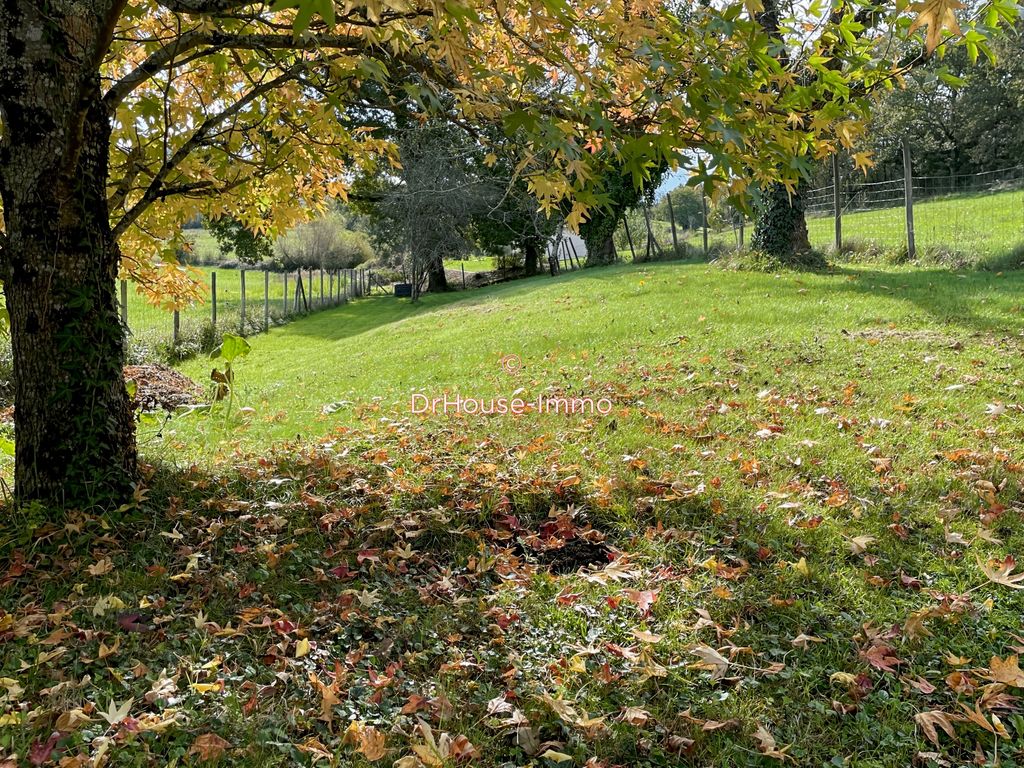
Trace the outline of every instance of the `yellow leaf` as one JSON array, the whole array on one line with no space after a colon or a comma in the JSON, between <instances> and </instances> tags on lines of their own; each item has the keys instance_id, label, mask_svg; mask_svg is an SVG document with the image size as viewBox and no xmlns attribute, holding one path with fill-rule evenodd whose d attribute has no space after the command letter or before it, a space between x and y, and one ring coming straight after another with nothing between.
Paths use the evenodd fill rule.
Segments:
<instances>
[{"instance_id":1,"label":"yellow leaf","mask_svg":"<svg viewBox=\"0 0 1024 768\"><path fill-rule=\"evenodd\" d=\"M954 10L965 8L964 4L958 0L925 0L911 5L910 9L919 13L909 29L910 34L924 26L928 27L925 44L926 51L929 55L937 48L941 41L941 35L943 28L947 29L953 34L960 34L960 28Z\"/></svg>"},{"instance_id":2,"label":"yellow leaf","mask_svg":"<svg viewBox=\"0 0 1024 768\"><path fill-rule=\"evenodd\" d=\"M570 755L550 749L548 749L539 756L543 759L548 759L560 763L570 761L573 759Z\"/></svg>"},{"instance_id":3,"label":"yellow leaf","mask_svg":"<svg viewBox=\"0 0 1024 768\"><path fill-rule=\"evenodd\" d=\"M1003 660L997 656L993 656L990 663L990 677L993 681L1020 688L1024 688L1024 672L1019 667L1017 655L1012 655Z\"/></svg>"},{"instance_id":4,"label":"yellow leaf","mask_svg":"<svg viewBox=\"0 0 1024 768\"><path fill-rule=\"evenodd\" d=\"M301 658L307 655L310 651L310 641L306 638L302 638L297 641L295 648L295 658Z\"/></svg>"}]
</instances>

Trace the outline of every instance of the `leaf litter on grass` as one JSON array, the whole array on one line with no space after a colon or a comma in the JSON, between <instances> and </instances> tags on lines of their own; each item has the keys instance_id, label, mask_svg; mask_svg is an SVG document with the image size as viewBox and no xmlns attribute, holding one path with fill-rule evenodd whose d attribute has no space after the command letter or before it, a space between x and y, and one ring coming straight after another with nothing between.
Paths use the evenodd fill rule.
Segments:
<instances>
[{"instance_id":1,"label":"leaf litter on grass","mask_svg":"<svg viewBox=\"0 0 1024 768\"><path fill-rule=\"evenodd\" d=\"M1020 603L1013 551L1022 543L1017 494L1021 468L986 415L930 414L951 449L911 451L893 422L922 421L918 397L878 397L847 376L826 392L819 384L792 391L758 382L741 352L726 352L716 365L619 361L613 418L629 451L592 454L595 424L521 435L463 434L463 424L368 415L360 428L342 428L319 443L287 445L180 472L149 468L146 492L116 520L71 513L59 521L8 517L1 532L0 763L78 766L215 762L255 765L359 761L408 767L464 764L678 765L680 760L817 764L855 754L878 765L950 763L1012 755L1024 732L1019 706ZM807 366L821 354L804 348Z\"/></svg>"}]
</instances>

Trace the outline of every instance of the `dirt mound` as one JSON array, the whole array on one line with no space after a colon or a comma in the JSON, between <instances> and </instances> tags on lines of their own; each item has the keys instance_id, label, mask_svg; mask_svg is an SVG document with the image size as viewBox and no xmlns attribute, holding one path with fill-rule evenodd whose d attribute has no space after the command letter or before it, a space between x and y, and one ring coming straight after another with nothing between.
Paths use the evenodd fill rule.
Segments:
<instances>
[{"instance_id":1,"label":"dirt mound","mask_svg":"<svg viewBox=\"0 0 1024 768\"><path fill-rule=\"evenodd\" d=\"M140 408L144 411L153 411L159 409L172 411L179 407L195 404L203 400L204 392L201 386L172 368L159 364L125 365L124 373L126 381L135 383L135 392L132 402L133 408ZM0 423L12 424L14 420L14 406L10 405L0 409Z\"/></svg>"},{"instance_id":2,"label":"dirt mound","mask_svg":"<svg viewBox=\"0 0 1024 768\"><path fill-rule=\"evenodd\" d=\"M169 367L159 364L125 365L124 372L126 380L135 384L135 392L132 405L148 412L159 409L172 411L181 406L193 405L203 398L203 389L188 377Z\"/></svg>"}]
</instances>

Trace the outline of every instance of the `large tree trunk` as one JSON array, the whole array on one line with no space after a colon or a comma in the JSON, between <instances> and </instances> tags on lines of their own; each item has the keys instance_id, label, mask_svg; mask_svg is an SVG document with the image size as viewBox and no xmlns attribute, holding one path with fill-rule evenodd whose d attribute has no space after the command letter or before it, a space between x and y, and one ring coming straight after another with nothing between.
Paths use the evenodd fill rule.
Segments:
<instances>
[{"instance_id":1,"label":"large tree trunk","mask_svg":"<svg viewBox=\"0 0 1024 768\"><path fill-rule=\"evenodd\" d=\"M428 291L432 293L443 292L447 292L449 288L443 261L441 258L434 258L428 266Z\"/></svg>"},{"instance_id":2,"label":"large tree trunk","mask_svg":"<svg viewBox=\"0 0 1024 768\"><path fill-rule=\"evenodd\" d=\"M524 273L528 276L537 275L540 251L538 239L530 237L523 240L524 264Z\"/></svg>"},{"instance_id":3,"label":"large tree trunk","mask_svg":"<svg viewBox=\"0 0 1024 768\"><path fill-rule=\"evenodd\" d=\"M3 109L4 133L0 142L0 184L6 233L0 269L10 320L14 370L16 455L15 492L19 500L71 507L110 506L128 498L137 472L133 417L123 378L124 331L119 321L114 289L120 256L110 229L106 199L110 122L101 101L98 65L118 6L100 1L61 5L8 0L0 3L0 105Z\"/></svg>"},{"instance_id":4,"label":"large tree trunk","mask_svg":"<svg viewBox=\"0 0 1024 768\"><path fill-rule=\"evenodd\" d=\"M752 249L775 257L785 262L811 250L806 222L804 202L798 191L791 194L782 183L773 183L764 190L762 206L758 213L751 242Z\"/></svg>"},{"instance_id":5,"label":"large tree trunk","mask_svg":"<svg viewBox=\"0 0 1024 768\"><path fill-rule=\"evenodd\" d=\"M617 251L615 247L613 235L608 235L596 247L592 248L589 240L586 242L588 251L585 266L589 267L613 264L617 259Z\"/></svg>"}]
</instances>

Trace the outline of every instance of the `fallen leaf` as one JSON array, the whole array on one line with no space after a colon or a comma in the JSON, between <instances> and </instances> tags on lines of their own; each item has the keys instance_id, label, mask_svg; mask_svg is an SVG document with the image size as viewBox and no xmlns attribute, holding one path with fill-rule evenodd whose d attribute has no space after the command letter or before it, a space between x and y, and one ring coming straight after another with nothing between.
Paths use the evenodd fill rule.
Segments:
<instances>
[{"instance_id":1,"label":"fallen leaf","mask_svg":"<svg viewBox=\"0 0 1024 768\"><path fill-rule=\"evenodd\" d=\"M194 754L199 756L200 760L205 761L212 761L217 759L221 756L232 746L230 742L214 733L205 733L197 737L189 749L189 754Z\"/></svg>"},{"instance_id":2,"label":"fallen leaf","mask_svg":"<svg viewBox=\"0 0 1024 768\"><path fill-rule=\"evenodd\" d=\"M917 724L922 730L929 741L935 745L939 745L939 740L936 726L942 729L951 739L956 740L956 733L950 715L940 710L933 710L914 714L914 719Z\"/></svg>"}]
</instances>

